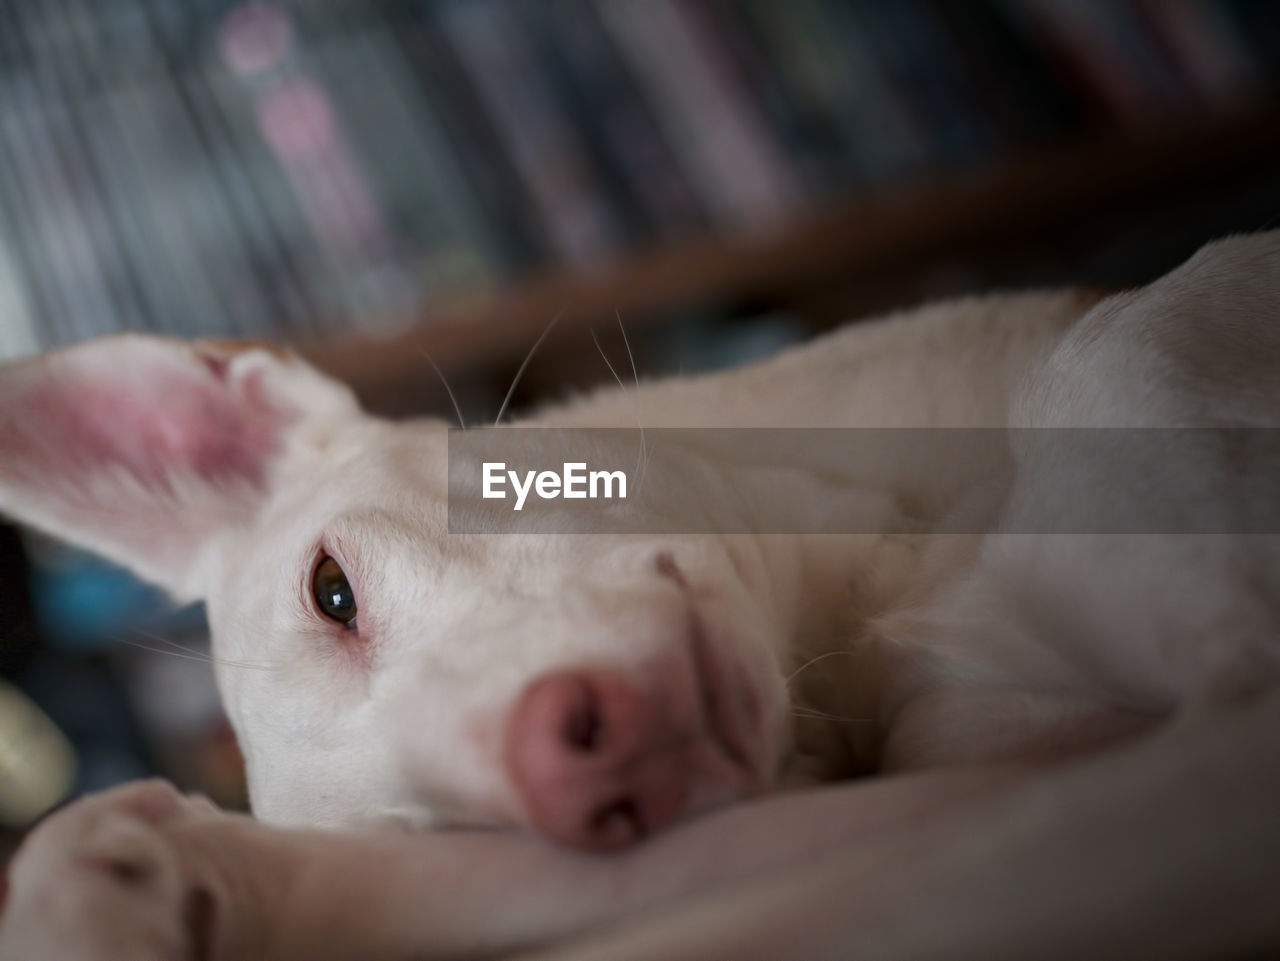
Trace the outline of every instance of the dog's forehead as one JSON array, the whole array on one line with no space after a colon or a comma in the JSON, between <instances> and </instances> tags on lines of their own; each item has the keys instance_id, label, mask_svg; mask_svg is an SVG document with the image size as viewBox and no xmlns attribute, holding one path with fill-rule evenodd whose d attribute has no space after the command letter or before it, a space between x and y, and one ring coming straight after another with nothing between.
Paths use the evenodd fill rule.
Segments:
<instances>
[{"instance_id":1,"label":"dog's forehead","mask_svg":"<svg viewBox=\"0 0 1280 961\"><path fill-rule=\"evenodd\" d=\"M520 534L449 534L447 429L437 423L390 424L371 420L334 437L320 453L293 463L279 475L272 498L254 525L227 541L218 578L207 586L219 655L228 660L279 663L324 672L323 645L316 643L310 577L322 555L334 556L354 587L362 623L391 656L412 649L425 654L451 637L500 635L493 625L515 623L541 612L573 608L574 598L593 591L603 581L616 585L634 579L638 559L658 549L629 537ZM224 681L229 701L246 688L270 686L274 678L237 675Z\"/></svg>"},{"instance_id":2,"label":"dog's forehead","mask_svg":"<svg viewBox=\"0 0 1280 961\"><path fill-rule=\"evenodd\" d=\"M621 544L612 538L517 534L452 534L448 532L447 430L435 422L395 424L371 421L334 438L320 454L293 463L278 475L272 496L255 524L229 539L222 555L222 575L208 587L212 609L252 611L259 622L273 624L282 633L303 615L308 593L305 581L320 554L336 557L356 588L361 607L409 627L429 610L436 622L469 611L480 597L490 606L557 591L566 577L581 579L584 571L614 566ZM247 644L260 647L270 640L246 640L239 629L220 632L224 653ZM289 644L287 637L277 637L274 644Z\"/></svg>"},{"instance_id":3,"label":"dog's forehead","mask_svg":"<svg viewBox=\"0 0 1280 961\"><path fill-rule=\"evenodd\" d=\"M561 558L567 561L615 553L625 539L527 534L514 529L470 534L449 533L450 478L449 473L449 430L439 421L390 423L371 420L334 442L320 459L293 465L274 496L256 535L260 538L287 527L306 533L326 528L358 547L405 562L438 557L446 560L447 573L470 576L479 571L491 579L499 567L536 573L535 568Z\"/></svg>"},{"instance_id":4,"label":"dog's forehead","mask_svg":"<svg viewBox=\"0 0 1280 961\"><path fill-rule=\"evenodd\" d=\"M269 549L272 541L291 531L307 535L345 516L377 517L379 513L411 519L416 525L443 526L447 518L447 453L444 427L433 424L393 424L367 419L336 433L322 448L305 452L281 465L272 480L270 496L252 528L247 531L249 540Z\"/></svg>"}]
</instances>

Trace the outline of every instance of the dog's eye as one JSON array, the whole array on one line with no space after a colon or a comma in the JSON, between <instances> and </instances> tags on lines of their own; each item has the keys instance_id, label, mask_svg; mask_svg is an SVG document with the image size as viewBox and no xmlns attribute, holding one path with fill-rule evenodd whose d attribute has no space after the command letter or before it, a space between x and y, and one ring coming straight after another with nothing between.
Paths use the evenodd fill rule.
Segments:
<instances>
[{"instance_id":1,"label":"dog's eye","mask_svg":"<svg viewBox=\"0 0 1280 961\"><path fill-rule=\"evenodd\" d=\"M357 615L357 606L353 590L344 572L334 558L325 556L317 566L313 575L312 588L318 608L326 617L345 625L351 625Z\"/></svg>"}]
</instances>

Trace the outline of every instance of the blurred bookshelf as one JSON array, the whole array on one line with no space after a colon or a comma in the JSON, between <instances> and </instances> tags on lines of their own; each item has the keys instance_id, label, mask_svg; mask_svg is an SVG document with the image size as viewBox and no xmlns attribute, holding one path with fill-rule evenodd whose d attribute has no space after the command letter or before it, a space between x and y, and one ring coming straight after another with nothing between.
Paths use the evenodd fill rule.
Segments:
<instances>
[{"instance_id":1,"label":"blurred bookshelf","mask_svg":"<svg viewBox=\"0 0 1280 961\"><path fill-rule=\"evenodd\" d=\"M745 304L753 310L791 311L815 331L878 310L954 291L918 283L958 261L970 272L978 259L993 266L984 283L963 279L954 293L996 285L1003 279L1000 268L1024 262L1031 252L1050 260L1109 238L1116 219L1176 214L1187 199L1213 184L1258 173L1275 175L1280 157L1280 107L1262 103L1233 114L1154 124L1142 132L1087 138L1048 150L1029 150L974 173L938 176L869 198L840 201L826 210L797 213L793 220L761 234L735 240L703 235L618 258L602 259L589 269L554 269L504 289L438 306L422 324L412 312L383 335L308 345L303 349L315 363L352 383L367 398L385 403L428 374L424 353L448 372L519 362L554 316L561 331L572 325L610 327L616 314L626 315L628 328L666 319L668 311L694 304ZM1076 283L1089 279L1064 273L1045 282ZM1280 208L1270 208L1255 226L1275 221ZM1025 282L1025 273L1009 272L1010 283Z\"/></svg>"},{"instance_id":2,"label":"blurred bookshelf","mask_svg":"<svg viewBox=\"0 0 1280 961\"><path fill-rule=\"evenodd\" d=\"M386 407L424 380L423 351L450 374L517 360L557 312L566 327L604 322L617 312L639 327L693 306L795 311L818 324L916 296L914 280L967 257L1098 238L1116 216L1178 206L1202 189L1273 169L1280 158L1280 6L1254 0L598 0L404 0L231 3L217 0L11 0L0 6L0 350L11 356L121 329L288 341Z\"/></svg>"}]
</instances>

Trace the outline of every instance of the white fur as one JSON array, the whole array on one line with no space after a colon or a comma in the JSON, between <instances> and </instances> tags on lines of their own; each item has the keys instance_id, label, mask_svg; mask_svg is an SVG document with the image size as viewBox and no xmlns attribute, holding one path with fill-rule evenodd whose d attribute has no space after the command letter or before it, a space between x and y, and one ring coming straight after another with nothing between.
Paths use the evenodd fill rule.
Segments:
<instances>
[{"instance_id":1,"label":"white fur","mask_svg":"<svg viewBox=\"0 0 1280 961\"><path fill-rule=\"evenodd\" d=\"M175 591L205 597L219 660L218 681L247 759L255 814L279 825L340 825L388 818L415 824L524 824L525 812L500 763L504 714L529 681L560 668L602 664L635 677L688 638L680 626L689 603L763 709L754 746L770 776L809 771L824 776L968 765L978 772L1092 749L1162 725L1187 705L1276 691L1280 552L1276 536L1013 534L1072 497L1143 506L1148 488L1137 474L1116 479L1033 445L1012 450L1017 472L992 534L646 536L452 535L445 533L446 425L434 421L392 424L362 415L343 390L293 362L252 351L234 358L224 384L234 393L251 367L288 423L263 485L217 487L183 476L169 488L187 510L210 510L220 522L158 569L126 538L52 502L21 473L0 466L0 508L130 562ZM1280 419L1280 233L1214 243L1156 284L1104 300L1077 293L1027 294L958 301L854 327L741 371L601 392L527 421L531 426L1118 427L1275 427ZM1280 503L1263 464L1244 473L1210 451L1169 484L1168 517L1219 511L1223 530L1280 530ZM342 563L358 593L362 648L345 648L309 602L309 577L320 545ZM965 501L952 476L910 463L869 465L857 481L887 513L906 492L946 513ZM156 349L139 341L86 346L0 378L8 405L41 376L109 354ZM686 812L691 815L738 794L710 781L696 785ZM653 566L656 556L673 556L690 587L687 597ZM1071 827L1055 823L1042 839L1051 852L1070 849ZM680 497L655 475L645 503ZM798 826L786 834L800 851L818 840ZM659 871L706 878L708 864ZM566 921L552 932L575 931L582 919L565 911ZM626 904L652 904L629 887ZM730 477L736 468L701 452Z\"/></svg>"}]
</instances>

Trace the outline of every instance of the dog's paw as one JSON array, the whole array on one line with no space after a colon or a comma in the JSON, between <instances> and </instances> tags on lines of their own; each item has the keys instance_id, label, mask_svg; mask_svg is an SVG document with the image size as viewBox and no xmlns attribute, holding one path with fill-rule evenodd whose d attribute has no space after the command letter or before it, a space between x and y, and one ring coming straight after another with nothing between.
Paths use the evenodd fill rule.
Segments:
<instances>
[{"instance_id":1,"label":"dog's paw","mask_svg":"<svg viewBox=\"0 0 1280 961\"><path fill-rule=\"evenodd\" d=\"M177 822L211 816L216 810L209 802L184 797L163 782L142 782L88 798L63 809L37 828L19 851L10 871L10 891L0 923L0 955L8 961L112 961L201 961L205 958L210 909L208 895L185 880L179 859L162 829Z\"/></svg>"}]
</instances>

